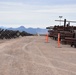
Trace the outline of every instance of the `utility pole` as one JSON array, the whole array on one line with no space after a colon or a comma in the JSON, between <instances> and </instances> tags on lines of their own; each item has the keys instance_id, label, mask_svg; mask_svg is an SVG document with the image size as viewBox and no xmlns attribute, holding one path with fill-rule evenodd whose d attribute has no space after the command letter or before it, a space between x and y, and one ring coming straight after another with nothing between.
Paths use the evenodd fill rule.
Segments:
<instances>
[{"instance_id":1,"label":"utility pole","mask_svg":"<svg viewBox=\"0 0 76 75\"><path fill-rule=\"evenodd\" d=\"M60 20L60 27L61 25L61 18L64 16L59 16Z\"/></svg>"}]
</instances>

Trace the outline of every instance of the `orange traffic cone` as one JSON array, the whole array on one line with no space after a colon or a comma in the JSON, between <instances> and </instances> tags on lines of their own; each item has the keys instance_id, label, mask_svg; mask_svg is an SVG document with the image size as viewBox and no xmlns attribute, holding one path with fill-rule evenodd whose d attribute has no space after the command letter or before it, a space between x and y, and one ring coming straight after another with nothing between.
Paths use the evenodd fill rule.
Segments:
<instances>
[{"instance_id":1,"label":"orange traffic cone","mask_svg":"<svg viewBox=\"0 0 76 75\"><path fill-rule=\"evenodd\" d=\"M46 34L46 41L48 44L48 34Z\"/></svg>"},{"instance_id":2,"label":"orange traffic cone","mask_svg":"<svg viewBox=\"0 0 76 75\"><path fill-rule=\"evenodd\" d=\"M58 49L60 46L60 33L58 33Z\"/></svg>"}]
</instances>

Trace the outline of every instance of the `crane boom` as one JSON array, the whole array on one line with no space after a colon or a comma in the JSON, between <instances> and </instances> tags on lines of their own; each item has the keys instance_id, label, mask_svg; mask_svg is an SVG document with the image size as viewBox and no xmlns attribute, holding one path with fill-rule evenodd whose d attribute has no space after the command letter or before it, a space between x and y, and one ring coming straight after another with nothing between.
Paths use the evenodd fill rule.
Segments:
<instances>
[{"instance_id":1,"label":"crane boom","mask_svg":"<svg viewBox=\"0 0 76 75\"><path fill-rule=\"evenodd\" d=\"M66 22L69 22L76 23L76 21L70 21L66 20ZM54 20L57 21L64 22L64 20Z\"/></svg>"}]
</instances>

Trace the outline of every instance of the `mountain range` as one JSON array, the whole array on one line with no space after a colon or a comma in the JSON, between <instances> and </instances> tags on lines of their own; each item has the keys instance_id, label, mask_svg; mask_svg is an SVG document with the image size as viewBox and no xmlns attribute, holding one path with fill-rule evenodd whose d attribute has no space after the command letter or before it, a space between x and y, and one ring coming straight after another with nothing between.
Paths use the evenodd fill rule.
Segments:
<instances>
[{"instance_id":1,"label":"mountain range","mask_svg":"<svg viewBox=\"0 0 76 75\"><path fill-rule=\"evenodd\" d=\"M47 29L37 28L30 28L32 27L28 28L23 27L25 26L21 26L17 28L15 28L9 27L11 28L0 27L1 28L7 29L10 30L18 30L22 32L23 31L33 34L46 34L47 33Z\"/></svg>"}]
</instances>

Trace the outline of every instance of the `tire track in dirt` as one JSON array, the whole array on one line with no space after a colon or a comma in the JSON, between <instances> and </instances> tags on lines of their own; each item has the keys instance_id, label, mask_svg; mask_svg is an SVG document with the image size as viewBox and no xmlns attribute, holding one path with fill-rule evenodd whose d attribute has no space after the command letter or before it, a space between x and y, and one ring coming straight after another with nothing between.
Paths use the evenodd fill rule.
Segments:
<instances>
[{"instance_id":1,"label":"tire track in dirt","mask_svg":"<svg viewBox=\"0 0 76 75\"><path fill-rule=\"evenodd\" d=\"M46 56L41 52L40 48L36 46L36 48L40 53L44 59L42 60L44 60L50 65L48 66L52 66L50 67L52 70L54 75L60 75L57 70L56 67L54 67L52 63L50 63ZM36 37L35 39L27 44L24 45L22 49L23 50L24 50L26 49L24 48L28 46L29 47L28 45L31 45L32 43L35 44L37 40L38 42L38 40ZM43 66L45 65L41 64L39 64ZM32 62L34 62L33 60ZM25 52L26 52L27 51L25 51ZM32 57L32 59L33 59L33 58ZM35 61L35 63L36 63L36 62Z\"/></svg>"}]
</instances>

